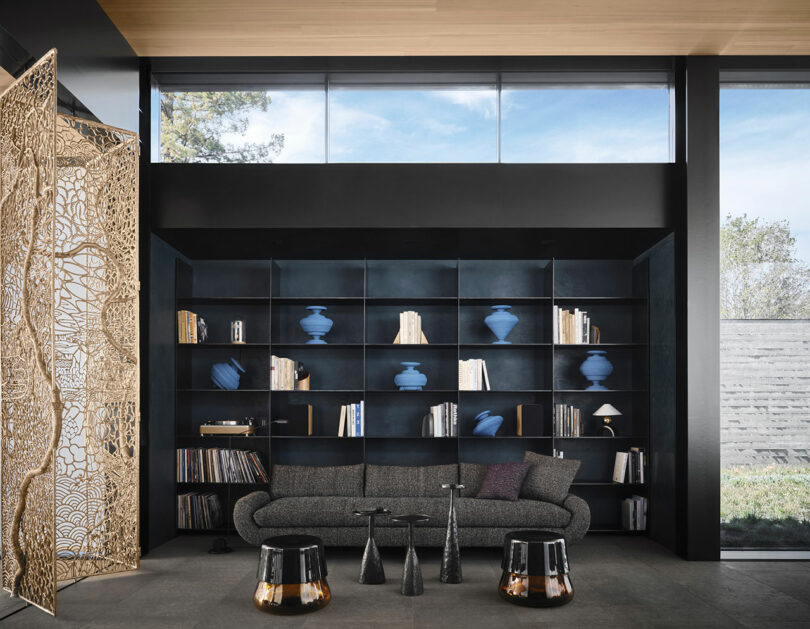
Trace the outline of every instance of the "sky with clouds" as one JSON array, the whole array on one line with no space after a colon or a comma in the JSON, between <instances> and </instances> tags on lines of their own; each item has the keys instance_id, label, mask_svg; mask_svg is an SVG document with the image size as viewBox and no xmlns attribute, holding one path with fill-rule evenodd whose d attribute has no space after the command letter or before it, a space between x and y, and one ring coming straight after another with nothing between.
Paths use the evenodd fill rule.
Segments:
<instances>
[{"instance_id":1,"label":"sky with clouds","mask_svg":"<svg viewBox=\"0 0 810 629\"><path fill-rule=\"evenodd\" d=\"M498 158L497 94L493 87L458 89L331 89L329 93L329 162L495 162ZM670 160L669 115L668 89L503 89L501 100L501 162L665 162ZM810 89L723 89L721 95L721 214L757 216L767 220L787 219L798 240L798 254L810 264ZM224 138L232 142L259 142L273 133L285 133L285 147L275 162L325 162L326 105L324 91L271 91L272 104L266 112L254 112L245 136Z\"/></svg>"}]
</instances>

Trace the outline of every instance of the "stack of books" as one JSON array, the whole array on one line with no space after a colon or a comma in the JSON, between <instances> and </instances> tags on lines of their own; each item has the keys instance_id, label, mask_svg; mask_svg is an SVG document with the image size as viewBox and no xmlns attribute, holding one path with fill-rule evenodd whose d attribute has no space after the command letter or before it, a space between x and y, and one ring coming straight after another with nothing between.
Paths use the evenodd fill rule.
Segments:
<instances>
[{"instance_id":1,"label":"stack of books","mask_svg":"<svg viewBox=\"0 0 810 629\"><path fill-rule=\"evenodd\" d=\"M406 311L399 314L400 330L394 342L396 344L426 344L427 341L422 332L422 322L421 317L416 311Z\"/></svg>"},{"instance_id":2,"label":"stack of books","mask_svg":"<svg viewBox=\"0 0 810 629\"><path fill-rule=\"evenodd\" d=\"M581 410L570 405L560 404L555 404L553 421L554 425L554 437L579 437L583 435L583 422Z\"/></svg>"},{"instance_id":3,"label":"stack of books","mask_svg":"<svg viewBox=\"0 0 810 629\"><path fill-rule=\"evenodd\" d=\"M182 448L176 450L177 474L177 482L243 483L269 483L269 478L261 462L258 452L217 448Z\"/></svg>"},{"instance_id":4,"label":"stack of books","mask_svg":"<svg viewBox=\"0 0 810 629\"><path fill-rule=\"evenodd\" d=\"M458 435L457 429L458 421L458 404L451 402L447 402L440 404L431 406L430 411L433 418L433 437L454 437Z\"/></svg>"},{"instance_id":5,"label":"stack of books","mask_svg":"<svg viewBox=\"0 0 810 629\"><path fill-rule=\"evenodd\" d=\"M458 386L459 390L473 391L490 390L490 385L485 360L481 359L469 359L467 360L459 360Z\"/></svg>"},{"instance_id":6,"label":"stack of books","mask_svg":"<svg viewBox=\"0 0 810 629\"><path fill-rule=\"evenodd\" d=\"M556 304L553 308L553 344L599 344L601 340L599 328L591 324L590 318L585 311L575 308L573 312L560 309Z\"/></svg>"},{"instance_id":7,"label":"stack of books","mask_svg":"<svg viewBox=\"0 0 810 629\"><path fill-rule=\"evenodd\" d=\"M626 530L646 530L647 512L647 498L637 495L633 495L632 497L624 499L622 503L622 527Z\"/></svg>"},{"instance_id":8,"label":"stack of books","mask_svg":"<svg viewBox=\"0 0 810 629\"><path fill-rule=\"evenodd\" d=\"M635 447L631 448L629 452L617 452L614 464L613 481L618 483L641 484L645 482L645 473L646 457L643 449Z\"/></svg>"},{"instance_id":9,"label":"stack of books","mask_svg":"<svg viewBox=\"0 0 810 629\"><path fill-rule=\"evenodd\" d=\"M341 406L338 434L339 437L362 437L365 433L365 409L364 400L358 403L350 404Z\"/></svg>"},{"instance_id":10,"label":"stack of books","mask_svg":"<svg viewBox=\"0 0 810 629\"><path fill-rule=\"evenodd\" d=\"M275 391L284 390L297 390L299 387L298 379L299 367L299 362L291 359L278 357L272 354L271 358L270 379L270 388Z\"/></svg>"},{"instance_id":11,"label":"stack of books","mask_svg":"<svg viewBox=\"0 0 810 629\"><path fill-rule=\"evenodd\" d=\"M181 529L213 529L223 526L223 513L218 494L211 492L189 492L177 496L177 526Z\"/></svg>"},{"instance_id":12,"label":"stack of books","mask_svg":"<svg viewBox=\"0 0 810 629\"><path fill-rule=\"evenodd\" d=\"M198 343L198 319L197 314L186 310L179 310L177 313L178 335L178 342L181 344L194 344Z\"/></svg>"}]
</instances>

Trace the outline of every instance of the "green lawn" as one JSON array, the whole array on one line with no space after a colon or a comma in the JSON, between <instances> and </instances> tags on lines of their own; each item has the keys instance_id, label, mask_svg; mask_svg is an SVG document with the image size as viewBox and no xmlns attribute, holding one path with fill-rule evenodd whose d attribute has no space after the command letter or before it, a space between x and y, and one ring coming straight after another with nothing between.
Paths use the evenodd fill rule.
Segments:
<instances>
[{"instance_id":1,"label":"green lawn","mask_svg":"<svg viewBox=\"0 0 810 629\"><path fill-rule=\"evenodd\" d=\"M721 470L721 547L810 547L810 467L769 466L760 468L729 468Z\"/></svg>"}]
</instances>

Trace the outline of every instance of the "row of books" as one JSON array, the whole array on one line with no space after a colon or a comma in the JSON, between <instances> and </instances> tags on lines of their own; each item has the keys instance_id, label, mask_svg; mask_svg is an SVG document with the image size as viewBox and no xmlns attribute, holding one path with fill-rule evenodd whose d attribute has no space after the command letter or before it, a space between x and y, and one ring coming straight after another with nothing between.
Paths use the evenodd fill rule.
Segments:
<instances>
[{"instance_id":1,"label":"row of books","mask_svg":"<svg viewBox=\"0 0 810 629\"><path fill-rule=\"evenodd\" d=\"M481 359L470 359L466 360L459 360L458 386L459 390L477 391L486 390L490 390L490 384L485 360Z\"/></svg>"},{"instance_id":2,"label":"row of books","mask_svg":"<svg viewBox=\"0 0 810 629\"><path fill-rule=\"evenodd\" d=\"M224 519L219 496L213 492L190 492L177 495L177 527L181 529L212 529L222 527Z\"/></svg>"},{"instance_id":3,"label":"row of books","mask_svg":"<svg viewBox=\"0 0 810 629\"><path fill-rule=\"evenodd\" d=\"M362 437L365 433L365 404L362 400L361 402L341 406L338 434L339 437Z\"/></svg>"},{"instance_id":4,"label":"row of books","mask_svg":"<svg viewBox=\"0 0 810 629\"><path fill-rule=\"evenodd\" d=\"M451 402L447 402L436 405L430 407L430 411L433 418L433 437L453 437L458 436L458 404Z\"/></svg>"},{"instance_id":5,"label":"row of books","mask_svg":"<svg viewBox=\"0 0 810 629\"><path fill-rule=\"evenodd\" d=\"M553 309L553 344L599 344L601 340L599 328L591 324L591 320L586 311L575 308L573 312L562 309L555 305Z\"/></svg>"},{"instance_id":6,"label":"row of books","mask_svg":"<svg viewBox=\"0 0 810 629\"><path fill-rule=\"evenodd\" d=\"M269 478L261 462L260 455L256 452L252 451L217 448L181 448L176 450L176 482L248 483L269 483Z\"/></svg>"},{"instance_id":7,"label":"row of books","mask_svg":"<svg viewBox=\"0 0 810 629\"><path fill-rule=\"evenodd\" d=\"M275 391L282 390L297 390L299 386L298 378L299 374L299 362L291 359L271 355L270 380L270 388Z\"/></svg>"},{"instance_id":8,"label":"row of books","mask_svg":"<svg viewBox=\"0 0 810 629\"><path fill-rule=\"evenodd\" d=\"M584 434L583 425L583 420L581 410L573 406L564 404L554 404L553 427L553 436L558 437L579 437Z\"/></svg>"},{"instance_id":9,"label":"row of books","mask_svg":"<svg viewBox=\"0 0 810 629\"><path fill-rule=\"evenodd\" d=\"M617 452L614 464L613 481L619 483L639 484L645 482L645 471L646 459L644 450L635 446L627 452Z\"/></svg>"},{"instance_id":10,"label":"row of books","mask_svg":"<svg viewBox=\"0 0 810 629\"><path fill-rule=\"evenodd\" d=\"M646 530L647 524L647 506L648 502L647 498L633 494L632 498L625 498L622 502L622 527L626 530Z\"/></svg>"},{"instance_id":11,"label":"row of books","mask_svg":"<svg viewBox=\"0 0 810 629\"><path fill-rule=\"evenodd\" d=\"M400 330L397 338L399 344L423 344L422 322L421 315L414 311L406 311L399 314Z\"/></svg>"},{"instance_id":12,"label":"row of books","mask_svg":"<svg viewBox=\"0 0 810 629\"><path fill-rule=\"evenodd\" d=\"M199 342L198 329L198 315L188 310L178 310L177 315L178 343L182 344L196 344Z\"/></svg>"}]
</instances>

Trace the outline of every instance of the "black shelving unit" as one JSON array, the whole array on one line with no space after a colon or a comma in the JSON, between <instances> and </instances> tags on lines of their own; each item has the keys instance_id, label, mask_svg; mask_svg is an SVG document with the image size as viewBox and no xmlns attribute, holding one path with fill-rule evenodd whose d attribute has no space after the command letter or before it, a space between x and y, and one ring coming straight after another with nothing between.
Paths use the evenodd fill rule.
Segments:
<instances>
[{"instance_id":1,"label":"black shelving unit","mask_svg":"<svg viewBox=\"0 0 810 629\"><path fill-rule=\"evenodd\" d=\"M587 500L592 508L592 531L621 531L621 499L634 494L647 495L647 486L612 483L614 452L642 446L649 455L649 320L646 301L649 290L646 263L629 260L270 260L198 260L177 263L176 308L192 310L207 321L210 335L206 344L176 346L175 447L223 447L258 451L269 474L272 464L356 464L424 465L463 462L488 463L521 460L526 449L550 455L559 452L583 462L571 491ZM552 340L552 306L586 309L605 342L598 345L553 345ZM310 391L272 391L268 389L271 354L302 361L311 373ZM459 406L458 438L421 438L421 418L432 404L455 401ZM289 404L313 404L314 426L312 437L270 436L269 421L283 416ZM240 419L249 415L267 423L252 437L200 437L198 425L212 419ZM604 349L615 370L606 383L610 391L590 391L577 368L592 348ZM552 435L552 415L555 402L581 407L586 423L584 437L563 439ZM483 322L493 304L509 303L520 321L509 336L510 345L492 345L494 337ZM458 391L458 359L485 358L492 391ZM324 305L334 324L323 345L310 344L299 324L307 305ZM337 438L340 405L362 401L366 403L366 437ZM264 484L177 484L178 491L202 488L218 492L230 519L223 531L233 532L232 513L235 500ZM210 366L234 357L248 369L236 391L218 391L210 383ZM421 313L429 345L393 345L403 309ZM417 361L429 380L423 392L399 392L393 385L402 361ZM516 406L524 402L543 406L543 435L516 435ZM473 436L473 417L486 408L505 418L496 438ZM615 405L624 414L614 419L616 438L600 436L601 419L591 414L605 401ZM234 346L228 342L230 320L244 320L247 343Z\"/></svg>"}]
</instances>

